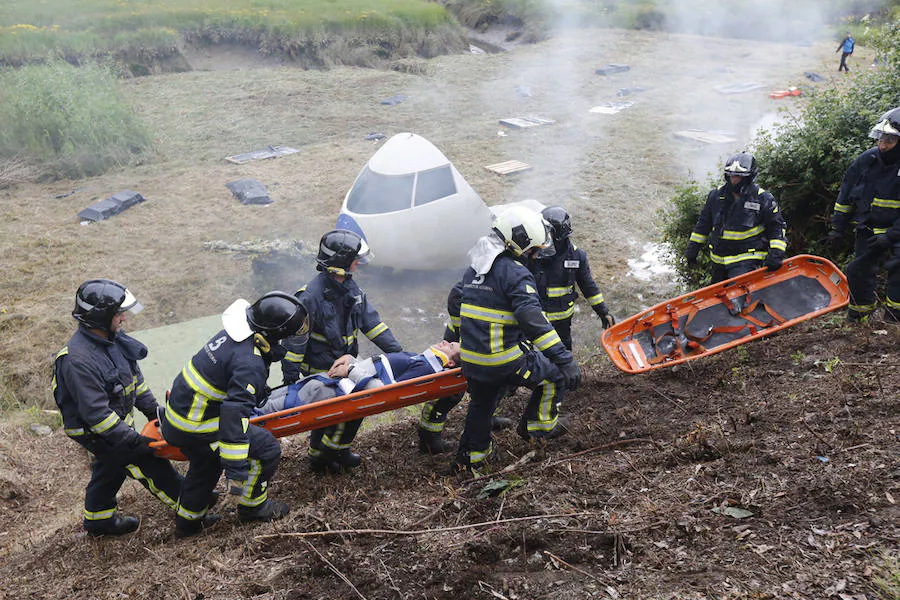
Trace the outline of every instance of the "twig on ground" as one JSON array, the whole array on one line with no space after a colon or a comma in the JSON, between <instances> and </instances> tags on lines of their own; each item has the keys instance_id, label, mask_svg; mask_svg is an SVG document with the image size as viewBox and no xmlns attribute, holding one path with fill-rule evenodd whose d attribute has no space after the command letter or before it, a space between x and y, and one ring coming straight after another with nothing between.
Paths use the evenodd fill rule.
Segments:
<instances>
[{"instance_id":1,"label":"twig on ground","mask_svg":"<svg viewBox=\"0 0 900 600\"><path fill-rule=\"evenodd\" d=\"M546 550L542 552L548 556L551 560L592 579L607 586L607 582L582 569L578 568L562 559L558 556Z\"/></svg>"},{"instance_id":2,"label":"twig on ground","mask_svg":"<svg viewBox=\"0 0 900 600\"><path fill-rule=\"evenodd\" d=\"M825 445L831 450L834 450L834 446L826 441L820 434L814 431L803 417L801 417L801 420L808 431L812 434L821 442Z\"/></svg>"},{"instance_id":3,"label":"twig on ground","mask_svg":"<svg viewBox=\"0 0 900 600\"><path fill-rule=\"evenodd\" d=\"M547 514L503 519L498 521L492 521L475 523L449 527L419 530L354 529L335 530L312 532L282 532L255 536L254 540L260 540L287 537L297 537L301 538L312 537L319 537L333 535L388 535L411 536L462 530L480 527L493 526L500 524L542 519L563 518L571 518L587 516L597 516L599 513L589 512L580 513L565 513Z\"/></svg>"},{"instance_id":4,"label":"twig on ground","mask_svg":"<svg viewBox=\"0 0 900 600\"><path fill-rule=\"evenodd\" d=\"M549 465L554 465L563 462L591 453L607 450L634 443L651 443L655 445L658 443L655 440L647 438L630 438L597 446L581 451L555 459L550 462Z\"/></svg>"},{"instance_id":5,"label":"twig on ground","mask_svg":"<svg viewBox=\"0 0 900 600\"><path fill-rule=\"evenodd\" d=\"M347 577L332 564L312 543L307 540L305 540L307 544L319 557L339 578L352 588L355 593L363 600L366 600L366 598Z\"/></svg>"},{"instance_id":6,"label":"twig on ground","mask_svg":"<svg viewBox=\"0 0 900 600\"><path fill-rule=\"evenodd\" d=\"M654 387L648 385L647 387L652 391L656 393L668 401L674 406L680 410L683 414L688 414L687 410L673 399L661 391Z\"/></svg>"},{"instance_id":7,"label":"twig on ground","mask_svg":"<svg viewBox=\"0 0 900 600\"><path fill-rule=\"evenodd\" d=\"M652 485L652 483L634 464L625 452L617 451L615 452L620 455L625 458L625 459L631 467L648 485Z\"/></svg>"}]
</instances>

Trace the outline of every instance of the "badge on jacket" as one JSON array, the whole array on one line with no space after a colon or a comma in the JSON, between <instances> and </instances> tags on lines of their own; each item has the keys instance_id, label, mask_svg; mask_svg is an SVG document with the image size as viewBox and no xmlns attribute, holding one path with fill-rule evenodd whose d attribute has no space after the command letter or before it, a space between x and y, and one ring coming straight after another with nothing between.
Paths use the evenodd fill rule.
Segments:
<instances>
[{"instance_id":1,"label":"badge on jacket","mask_svg":"<svg viewBox=\"0 0 900 600\"><path fill-rule=\"evenodd\" d=\"M756 211L759 211L761 206L759 202L746 201L744 204L744 208Z\"/></svg>"},{"instance_id":2,"label":"badge on jacket","mask_svg":"<svg viewBox=\"0 0 900 600\"><path fill-rule=\"evenodd\" d=\"M575 269L579 268L580 264L580 260L565 260L564 263L564 268L571 269Z\"/></svg>"}]
</instances>

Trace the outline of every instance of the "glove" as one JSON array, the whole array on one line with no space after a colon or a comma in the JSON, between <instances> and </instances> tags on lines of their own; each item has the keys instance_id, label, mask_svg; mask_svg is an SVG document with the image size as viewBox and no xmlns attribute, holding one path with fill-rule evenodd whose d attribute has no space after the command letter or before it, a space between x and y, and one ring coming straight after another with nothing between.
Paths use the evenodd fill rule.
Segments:
<instances>
[{"instance_id":1,"label":"glove","mask_svg":"<svg viewBox=\"0 0 900 600\"><path fill-rule=\"evenodd\" d=\"M768 271L772 272L780 269L783 263L783 258L775 255L770 254L765 258L764 264Z\"/></svg>"},{"instance_id":2,"label":"glove","mask_svg":"<svg viewBox=\"0 0 900 600\"><path fill-rule=\"evenodd\" d=\"M700 249L700 245L696 243L692 242L688 246L685 252L684 256L689 267L693 267L697 265L697 259Z\"/></svg>"},{"instance_id":3,"label":"glove","mask_svg":"<svg viewBox=\"0 0 900 600\"><path fill-rule=\"evenodd\" d=\"M889 249L892 245L891 239L885 234L879 234L871 237L867 240L867 249L871 251L881 251Z\"/></svg>"},{"instance_id":4,"label":"glove","mask_svg":"<svg viewBox=\"0 0 900 600\"><path fill-rule=\"evenodd\" d=\"M842 243L843 239L843 234L835 230L831 230L828 234L825 240L825 244L830 248L834 248L838 246Z\"/></svg>"},{"instance_id":5,"label":"glove","mask_svg":"<svg viewBox=\"0 0 900 600\"><path fill-rule=\"evenodd\" d=\"M229 479L226 479L226 492L224 500L224 505L235 508L244 494L247 482Z\"/></svg>"},{"instance_id":6,"label":"glove","mask_svg":"<svg viewBox=\"0 0 900 600\"><path fill-rule=\"evenodd\" d=\"M605 304L605 302L601 302L601 303L595 306L594 309L601 321L604 329L608 329L610 326L615 324L615 318L610 314L608 309Z\"/></svg>"},{"instance_id":7,"label":"glove","mask_svg":"<svg viewBox=\"0 0 900 600\"><path fill-rule=\"evenodd\" d=\"M150 456L154 455L155 450L150 445L150 444L159 440L142 435L138 435L131 441L131 449L137 456L142 457Z\"/></svg>"},{"instance_id":8,"label":"glove","mask_svg":"<svg viewBox=\"0 0 900 600\"><path fill-rule=\"evenodd\" d=\"M573 361L568 363L558 366L564 378L564 385L567 390L571 391L577 389L580 383L581 375L580 369L575 361Z\"/></svg>"}]
</instances>

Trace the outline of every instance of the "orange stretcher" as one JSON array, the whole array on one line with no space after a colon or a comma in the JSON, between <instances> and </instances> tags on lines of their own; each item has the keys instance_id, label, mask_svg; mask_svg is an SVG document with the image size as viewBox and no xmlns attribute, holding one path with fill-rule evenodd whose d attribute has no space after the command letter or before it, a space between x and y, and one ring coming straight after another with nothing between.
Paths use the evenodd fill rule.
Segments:
<instances>
[{"instance_id":1,"label":"orange stretcher","mask_svg":"<svg viewBox=\"0 0 900 600\"><path fill-rule=\"evenodd\" d=\"M266 428L277 438L353 420L459 393L466 391L467 383L458 367L437 373L373 389L358 392L251 418L250 423ZM145 424L141 434L160 441L151 443L157 456L172 460L187 460L178 448L168 444L162 437L157 419Z\"/></svg>"},{"instance_id":2,"label":"orange stretcher","mask_svg":"<svg viewBox=\"0 0 900 600\"><path fill-rule=\"evenodd\" d=\"M658 304L611 327L602 334L601 343L615 366L628 373L638 373L671 366L720 352L790 327L796 324L845 307L849 302L849 290L845 275L827 259L810 255L799 255L786 259L779 270L770 273L765 267Z\"/></svg>"}]
</instances>

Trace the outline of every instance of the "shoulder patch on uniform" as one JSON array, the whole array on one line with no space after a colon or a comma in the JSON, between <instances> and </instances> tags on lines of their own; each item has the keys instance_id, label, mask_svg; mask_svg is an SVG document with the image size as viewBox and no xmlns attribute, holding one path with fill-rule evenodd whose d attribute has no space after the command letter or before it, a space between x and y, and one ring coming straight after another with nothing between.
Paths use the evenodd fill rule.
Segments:
<instances>
[{"instance_id":1,"label":"shoulder patch on uniform","mask_svg":"<svg viewBox=\"0 0 900 600\"><path fill-rule=\"evenodd\" d=\"M537 292L535 288L529 284L526 284L525 288L527 293L534 294L538 293Z\"/></svg>"}]
</instances>

